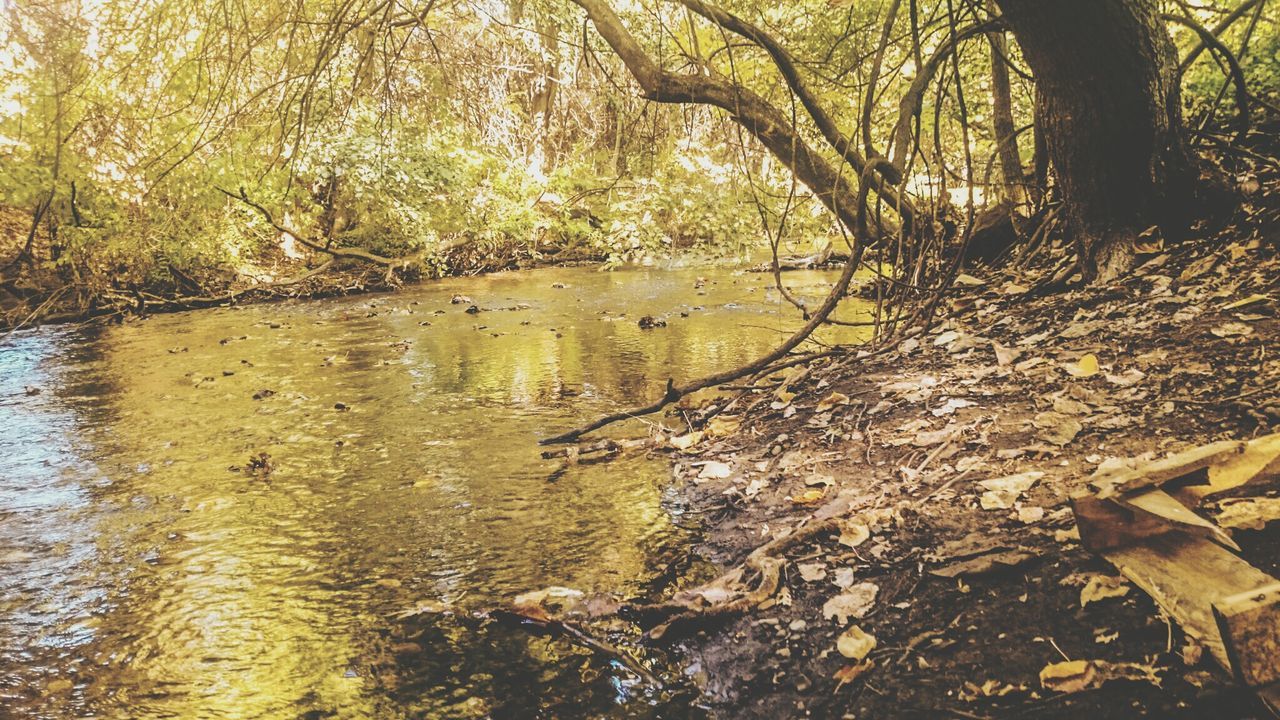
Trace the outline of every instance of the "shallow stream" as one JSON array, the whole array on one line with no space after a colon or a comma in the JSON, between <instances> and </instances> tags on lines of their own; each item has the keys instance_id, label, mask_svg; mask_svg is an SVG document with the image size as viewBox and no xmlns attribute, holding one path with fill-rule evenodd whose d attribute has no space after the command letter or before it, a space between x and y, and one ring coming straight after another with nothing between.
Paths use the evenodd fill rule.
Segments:
<instances>
[{"instance_id":1,"label":"shallow stream","mask_svg":"<svg viewBox=\"0 0 1280 720\"><path fill-rule=\"evenodd\" d=\"M657 397L671 374L680 380L739 364L769 349L801 323L796 310L781 304L768 275L706 269L599 271L579 267L432 282L394 294L177 313L107 327L53 327L15 334L0 344L0 712L3 718L204 718L701 717L691 692L657 692L612 662L558 639L436 615L401 616L425 600L482 608L549 584L626 596L643 593L685 546L696 523L684 517L664 459L640 457L573 469L550 481L557 464L541 460L536 440L607 411ZM788 273L787 281L811 299L826 294L831 273ZM648 314L668 324L644 331L636 321ZM249 469L265 453L270 472ZM669 660L651 652L643 657L656 667Z\"/></svg>"}]
</instances>

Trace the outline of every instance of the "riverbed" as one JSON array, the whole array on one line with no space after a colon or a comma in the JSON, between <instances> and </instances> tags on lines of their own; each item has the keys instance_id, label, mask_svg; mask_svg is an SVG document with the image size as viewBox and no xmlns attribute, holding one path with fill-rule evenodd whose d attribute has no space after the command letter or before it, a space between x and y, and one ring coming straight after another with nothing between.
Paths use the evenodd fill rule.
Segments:
<instances>
[{"instance_id":1,"label":"riverbed","mask_svg":"<svg viewBox=\"0 0 1280 720\"><path fill-rule=\"evenodd\" d=\"M646 594L683 554L698 524L685 513L663 457L637 457L555 473L557 463L540 460L537 440L601 414L659 396L669 376L677 382L741 363L768 350L802 323L797 311L778 297L767 274L697 268L600 271L590 268L559 268L435 282L388 294L175 313L111 326L51 327L15 334L0 344L0 707L5 717L30 718L701 717L694 679L677 658L634 647L641 660L677 680L660 692L612 661L557 639L439 614L414 613L426 602L474 608L503 604L520 592L551 586L630 597ZM788 273L787 281L812 300L826 294L832 274ZM667 324L642 330L644 315Z\"/></svg>"}]
</instances>

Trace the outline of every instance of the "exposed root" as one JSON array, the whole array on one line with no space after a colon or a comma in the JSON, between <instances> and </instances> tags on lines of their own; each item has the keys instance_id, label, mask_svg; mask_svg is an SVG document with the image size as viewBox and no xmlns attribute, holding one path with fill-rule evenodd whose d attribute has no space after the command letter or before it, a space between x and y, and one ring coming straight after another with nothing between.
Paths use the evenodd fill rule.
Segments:
<instances>
[{"instance_id":1,"label":"exposed root","mask_svg":"<svg viewBox=\"0 0 1280 720\"><path fill-rule=\"evenodd\" d=\"M667 620L649 630L650 638L660 639L675 625L749 612L775 596L781 584L782 570L786 565L785 552L818 536L838 529L841 517L830 517L822 520L810 522L753 550L740 566L699 587L679 592L668 602L633 607L637 613L669 616ZM758 575L759 579L752 588L745 588L742 581L750 575Z\"/></svg>"}]
</instances>

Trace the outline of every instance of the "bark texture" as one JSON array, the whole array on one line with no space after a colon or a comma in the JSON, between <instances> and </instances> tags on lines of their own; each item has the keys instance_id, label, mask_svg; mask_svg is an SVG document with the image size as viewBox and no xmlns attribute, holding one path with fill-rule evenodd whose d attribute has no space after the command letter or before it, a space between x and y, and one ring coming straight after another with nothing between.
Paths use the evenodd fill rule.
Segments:
<instances>
[{"instance_id":1,"label":"bark texture","mask_svg":"<svg viewBox=\"0 0 1280 720\"><path fill-rule=\"evenodd\" d=\"M1194 173L1182 126L1177 66L1174 49L1154 0L996 0L1036 79L1042 101L1037 109L1037 123L1042 125L1071 228L1079 244L1085 279L1107 281L1131 267L1136 236L1152 225L1159 225L1168 237L1184 228L1194 191Z\"/></svg>"}]
</instances>

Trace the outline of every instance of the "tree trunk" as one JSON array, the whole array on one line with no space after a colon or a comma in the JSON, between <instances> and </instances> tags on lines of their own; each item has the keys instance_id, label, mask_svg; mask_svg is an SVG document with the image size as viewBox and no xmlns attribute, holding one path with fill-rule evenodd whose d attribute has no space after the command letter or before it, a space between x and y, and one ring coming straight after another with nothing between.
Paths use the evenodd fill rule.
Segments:
<instances>
[{"instance_id":1,"label":"tree trunk","mask_svg":"<svg viewBox=\"0 0 1280 720\"><path fill-rule=\"evenodd\" d=\"M1132 267L1135 237L1152 225L1160 226L1168 237L1184 230L1195 187L1195 175L1183 133L1175 52L1154 0L996 0L1036 79L1043 101L1037 111L1037 123L1042 123L1070 226L1081 252L1082 271L1087 280L1108 281Z\"/></svg>"},{"instance_id":2,"label":"tree trunk","mask_svg":"<svg viewBox=\"0 0 1280 720\"><path fill-rule=\"evenodd\" d=\"M1003 178L1002 197L1009 202L1011 208L1022 201L1026 194L1024 190L1025 179L1023 173L1013 113L1005 34L1002 29L988 33L988 40L991 50L992 121Z\"/></svg>"}]
</instances>

